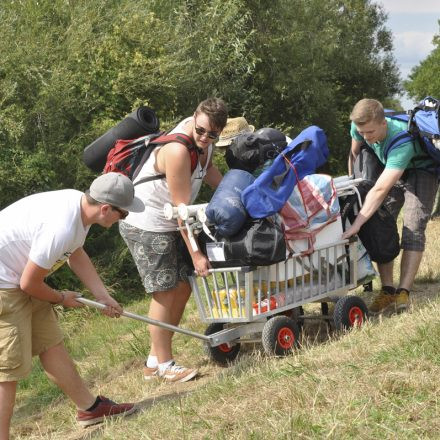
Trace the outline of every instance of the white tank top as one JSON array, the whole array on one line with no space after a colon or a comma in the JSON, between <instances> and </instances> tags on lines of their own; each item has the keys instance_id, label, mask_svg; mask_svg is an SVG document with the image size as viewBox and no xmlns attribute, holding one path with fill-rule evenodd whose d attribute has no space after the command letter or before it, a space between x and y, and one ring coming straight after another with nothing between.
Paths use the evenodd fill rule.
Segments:
<instances>
[{"instance_id":1,"label":"white tank top","mask_svg":"<svg viewBox=\"0 0 440 440\"><path fill-rule=\"evenodd\" d=\"M166 220L163 213L163 208L166 203L172 203L167 181L165 177L140 184L135 186L135 195L141 199L145 205L145 211L140 213L133 213L132 211L124 221L129 224L143 230L154 232L176 231L178 225L176 220ZM200 190L212 153L212 144L208 148L207 162L203 168L198 161L196 168L192 174L191 179L191 204L194 202ZM156 156L156 149L150 156L133 183L143 178L160 174L155 170ZM189 117L180 122L170 133L184 133L183 126L193 118Z\"/></svg>"}]
</instances>

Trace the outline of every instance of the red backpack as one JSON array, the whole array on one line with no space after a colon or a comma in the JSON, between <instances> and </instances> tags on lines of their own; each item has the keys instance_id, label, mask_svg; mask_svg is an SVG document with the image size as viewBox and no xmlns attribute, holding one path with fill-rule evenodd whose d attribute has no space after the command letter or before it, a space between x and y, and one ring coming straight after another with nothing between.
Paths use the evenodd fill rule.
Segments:
<instances>
[{"instance_id":1,"label":"red backpack","mask_svg":"<svg viewBox=\"0 0 440 440\"><path fill-rule=\"evenodd\" d=\"M190 155L191 161L191 173L196 169L198 161L198 149L194 144L191 138L185 134L179 133L166 134L165 132L157 132L132 140L125 140L121 139L117 140L114 147L109 151L104 168L103 173L114 172L118 172L128 176L132 181L136 178L142 167L148 159L151 153L158 145L162 145L173 142L177 142L186 146ZM135 185L153 180L164 178L166 174L158 174L160 175L150 176L139 180Z\"/></svg>"}]
</instances>

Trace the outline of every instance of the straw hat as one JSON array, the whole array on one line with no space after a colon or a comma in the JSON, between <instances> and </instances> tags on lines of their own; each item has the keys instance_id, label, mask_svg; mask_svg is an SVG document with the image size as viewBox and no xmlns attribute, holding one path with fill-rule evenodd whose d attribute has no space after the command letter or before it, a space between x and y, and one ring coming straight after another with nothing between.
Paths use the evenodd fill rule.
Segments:
<instances>
[{"instance_id":1,"label":"straw hat","mask_svg":"<svg viewBox=\"0 0 440 440\"><path fill-rule=\"evenodd\" d=\"M238 117L234 118L228 118L227 123L225 127L221 133L219 139L216 143L216 147L224 147L229 146L232 142L234 138L241 134L246 133L250 133L254 132L255 128L253 125L249 125L244 117Z\"/></svg>"}]
</instances>

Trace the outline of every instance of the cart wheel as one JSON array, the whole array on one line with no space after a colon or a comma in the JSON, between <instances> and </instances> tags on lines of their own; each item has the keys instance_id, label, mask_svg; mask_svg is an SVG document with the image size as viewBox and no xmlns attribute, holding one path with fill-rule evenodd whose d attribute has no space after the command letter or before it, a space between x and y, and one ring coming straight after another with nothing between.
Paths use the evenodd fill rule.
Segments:
<instances>
[{"instance_id":1,"label":"cart wheel","mask_svg":"<svg viewBox=\"0 0 440 440\"><path fill-rule=\"evenodd\" d=\"M299 329L295 322L291 319L285 316L275 316L267 321L263 328L262 337L262 344L265 352L270 355L284 356L291 352L298 344Z\"/></svg>"},{"instance_id":2,"label":"cart wheel","mask_svg":"<svg viewBox=\"0 0 440 440\"><path fill-rule=\"evenodd\" d=\"M356 296L346 296L339 299L336 304L333 316L335 327L338 330L342 330L357 326L360 326L364 323L368 316L368 309L364 301L360 298Z\"/></svg>"},{"instance_id":3,"label":"cart wheel","mask_svg":"<svg viewBox=\"0 0 440 440\"><path fill-rule=\"evenodd\" d=\"M209 343L205 343L204 345L206 353L211 360L218 364L222 366L226 366L234 361L238 354L240 350L240 344L238 343L233 344L229 345L225 343L218 346L212 347ZM224 324L220 323L212 323L205 329L205 335L210 335L216 333L224 329Z\"/></svg>"}]
</instances>

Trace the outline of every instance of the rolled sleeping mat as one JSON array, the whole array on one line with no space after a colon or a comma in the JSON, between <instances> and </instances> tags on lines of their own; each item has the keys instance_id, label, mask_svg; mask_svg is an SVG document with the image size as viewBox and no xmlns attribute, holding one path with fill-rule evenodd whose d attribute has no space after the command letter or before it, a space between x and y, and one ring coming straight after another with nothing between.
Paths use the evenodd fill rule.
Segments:
<instances>
[{"instance_id":1,"label":"rolled sleeping mat","mask_svg":"<svg viewBox=\"0 0 440 440\"><path fill-rule=\"evenodd\" d=\"M154 110L143 105L133 112L115 126L94 141L83 150L83 160L86 165L94 171L99 172L103 170L109 150L113 147L118 139L133 139L147 135L159 131L159 120Z\"/></svg>"}]
</instances>

